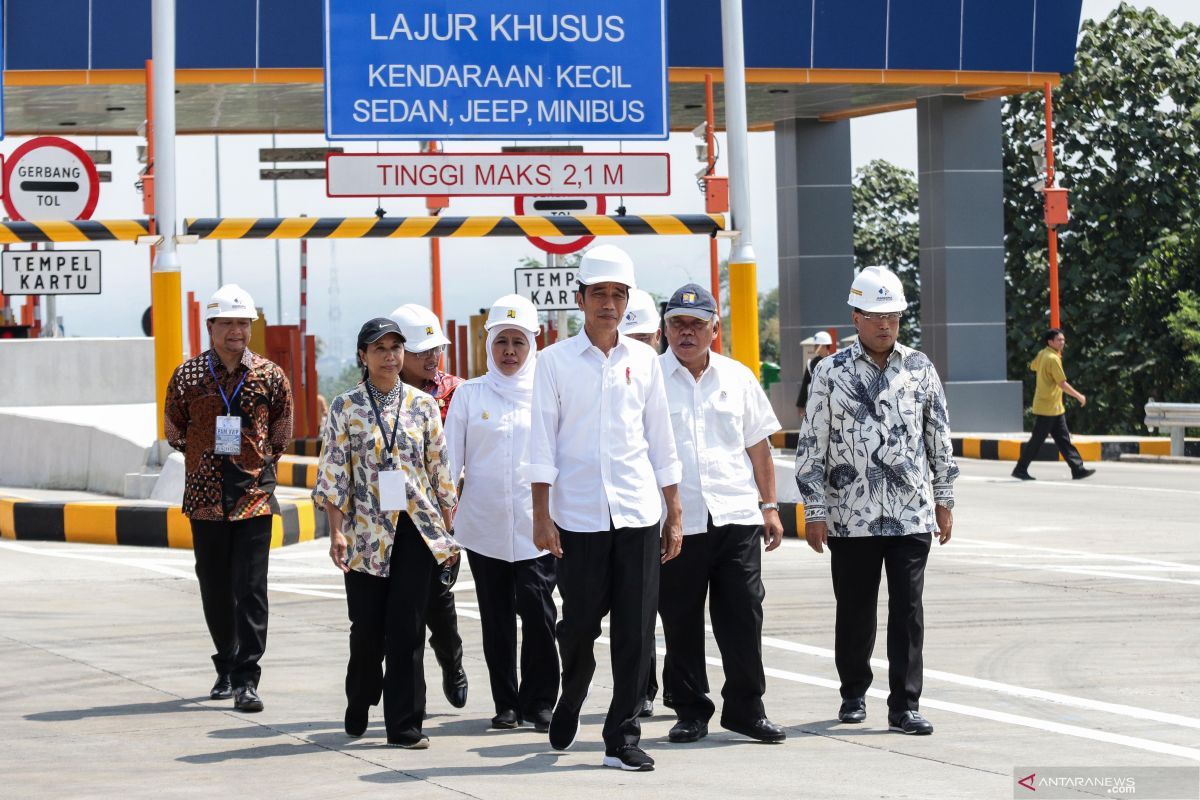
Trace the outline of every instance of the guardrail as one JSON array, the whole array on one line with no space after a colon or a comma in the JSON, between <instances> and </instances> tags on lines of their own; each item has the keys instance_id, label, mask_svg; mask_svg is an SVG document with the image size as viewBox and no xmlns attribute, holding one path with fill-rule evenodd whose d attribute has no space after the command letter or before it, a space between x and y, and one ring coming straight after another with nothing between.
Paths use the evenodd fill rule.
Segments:
<instances>
[{"instance_id":1,"label":"guardrail","mask_svg":"<svg viewBox=\"0 0 1200 800\"><path fill-rule=\"evenodd\" d=\"M1200 428L1200 404L1186 403L1161 403L1152 400L1145 404L1145 426L1152 430L1166 428L1170 430L1172 456L1183 456L1185 448L1185 428Z\"/></svg>"}]
</instances>

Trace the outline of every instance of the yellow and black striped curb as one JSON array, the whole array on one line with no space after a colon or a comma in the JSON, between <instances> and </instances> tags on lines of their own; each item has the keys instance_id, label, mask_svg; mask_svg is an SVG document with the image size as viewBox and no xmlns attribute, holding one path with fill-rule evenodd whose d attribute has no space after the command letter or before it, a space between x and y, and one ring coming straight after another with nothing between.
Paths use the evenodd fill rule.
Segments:
<instances>
[{"instance_id":1,"label":"yellow and black striped curb","mask_svg":"<svg viewBox=\"0 0 1200 800\"><path fill-rule=\"evenodd\" d=\"M306 456L319 456L322 448L322 438L299 438L293 440L287 451L289 455Z\"/></svg>"},{"instance_id":2,"label":"yellow and black striped curb","mask_svg":"<svg viewBox=\"0 0 1200 800\"><path fill-rule=\"evenodd\" d=\"M276 464L276 478L278 485L310 489L315 487L317 472L317 461L316 457L284 455L280 457Z\"/></svg>"},{"instance_id":3,"label":"yellow and black striped curb","mask_svg":"<svg viewBox=\"0 0 1200 800\"><path fill-rule=\"evenodd\" d=\"M190 524L179 506L155 506L143 504L99 501L49 502L0 497L0 538L29 541L46 541L191 549L192 539ZM328 536L326 515L317 511L312 501L279 499L280 514L273 517L271 547L275 548Z\"/></svg>"},{"instance_id":4,"label":"yellow and black striped curb","mask_svg":"<svg viewBox=\"0 0 1200 800\"><path fill-rule=\"evenodd\" d=\"M784 530L785 537L794 537L803 538L805 527L805 506L801 503L780 503L779 511Z\"/></svg>"},{"instance_id":5,"label":"yellow and black striped curb","mask_svg":"<svg viewBox=\"0 0 1200 800\"><path fill-rule=\"evenodd\" d=\"M1170 439L1132 438L1100 441L1090 441L1085 438L1073 438L1073 443L1085 461L1119 460L1123 454L1152 455L1170 455ZM1028 438L997 437L952 436L953 455L969 458L1015 462L1019 459L1021 450ZM772 447L782 450L796 450L798 438L798 431L781 431L771 435L770 440ZM1053 440L1044 442L1034 461L1059 461L1061 457ZM1185 455L1200 456L1200 442L1186 442Z\"/></svg>"},{"instance_id":6,"label":"yellow and black striped curb","mask_svg":"<svg viewBox=\"0 0 1200 800\"><path fill-rule=\"evenodd\" d=\"M149 235L149 221L145 219L128 220L88 220L72 221L8 222L0 223L0 244L12 244L42 242L69 243L117 241L136 241L139 237Z\"/></svg>"},{"instance_id":7,"label":"yellow and black striped curb","mask_svg":"<svg viewBox=\"0 0 1200 800\"><path fill-rule=\"evenodd\" d=\"M681 215L613 216L519 216L318 218L314 217L268 218L191 218L186 221L185 234L209 240L330 238L336 239L383 238L426 238L598 236L665 235L714 235L726 229L726 217L721 214L685 214Z\"/></svg>"}]
</instances>

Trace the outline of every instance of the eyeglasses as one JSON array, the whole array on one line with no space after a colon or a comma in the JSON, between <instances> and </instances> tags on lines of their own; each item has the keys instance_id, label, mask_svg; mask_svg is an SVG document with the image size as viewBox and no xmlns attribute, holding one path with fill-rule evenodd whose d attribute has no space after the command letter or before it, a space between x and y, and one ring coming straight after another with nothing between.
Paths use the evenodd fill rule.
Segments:
<instances>
[{"instance_id":1,"label":"eyeglasses","mask_svg":"<svg viewBox=\"0 0 1200 800\"><path fill-rule=\"evenodd\" d=\"M859 315L869 321L875 322L882 321L891 323L899 321L902 315L900 312L880 313L858 311Z\"/></svg>"},{"instance_id":2,"label":"eyeglasses","mask_svg":"<svg viewBox=\"0 0 1200 800\"><path fill-rule=\"evenodd\" d=\"M440 357L443 353L445 349L445 345L440 345L424 351L412 353L413 356L420 359L426 359L432 357Z\"/></svg>"}]
</instances>

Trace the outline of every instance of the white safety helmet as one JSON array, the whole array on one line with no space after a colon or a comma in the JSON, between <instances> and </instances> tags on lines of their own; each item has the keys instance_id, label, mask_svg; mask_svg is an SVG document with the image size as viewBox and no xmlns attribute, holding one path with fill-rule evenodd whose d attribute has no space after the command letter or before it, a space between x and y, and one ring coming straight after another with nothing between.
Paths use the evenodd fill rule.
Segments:
<instances>
[{"instance_id":1,"label":"white safety helmet","mask_svg":"<svg viewBox=\"0 0 1200 800\"><path fill-rule=\"evenodd\" d=\"M818 332L800 342L801 345L820 346L832 346L832 338L827 331L818 331Z\"/></svg>"},{"instance_id":2,"label":"white safety helmet","mask_svg":"<svg viewBox=\"0 0 1200 800\"><path fill-rule=\"evenodd\" d=\"M607 282L621 283L631 289L636 288L633 262L626 252L614 245L601 245L587 251L582 258L577 275L578 282L584 285L591 285Z\"/></svg>"},{"instance_id":3,"label":"white safety helmet","mask_svg":"<svg viewBox=\"0 0 1200 800\"><path fill-rule=\"evenodd\" d=\"M865 312L888 313L904 311L907 307L902 284L898 276L884 266L871 266L862 269L853 281L848 298L848 305Z\"/></svg>"},{"instance_id":4,"label":"white safety helmet","mask_svg":"<svg viewBox=\"0 0 1200 800\"><path fill-rule=\"evenodd\" d=\"M653 298L648 292L638 289L630 289L627 307L620 326L620 334L627 335L652 334L660 329L661 322L658 308Z\"/></svg>"},{"instance_id":5,"label":"white safety helmet","mask_svg":"<svg viewBox=\"0 0 1200 800\"><path fill-rule=\"evenodd\" d=\"M226 284L218 289L210 298L206 306L205 320L222 318L258 320L258 314L253 299L249 293L236 284Z\"/></svg>"},{"instance_id":6,"label":"white safety helmet","mask_svg":"<svg viewBox=\"0 0 1200 800\"><path fill-rule=\"evenodd\" d=\"M449 345L449 339L443 334L440 320L429 308L416 304L406 304L397 308L388 315L401 329L405 338L405 351L413 353L425 352L439 346Z\"/></svg>"},{"instance_id":7,"label":"white safety helmet","mask_svg":"<svg viewBox=\"0 0 1200 800\"><path fill-rule=\"evenodd\" d=\"M537 309L529 299L515 294L509 294L498 299L494 302L489 310L487 319L485 323L485 330L490 331L495 328L510 327L515 327L534 335L539 331L538 313Z\"/></svg>"}]
</instances>

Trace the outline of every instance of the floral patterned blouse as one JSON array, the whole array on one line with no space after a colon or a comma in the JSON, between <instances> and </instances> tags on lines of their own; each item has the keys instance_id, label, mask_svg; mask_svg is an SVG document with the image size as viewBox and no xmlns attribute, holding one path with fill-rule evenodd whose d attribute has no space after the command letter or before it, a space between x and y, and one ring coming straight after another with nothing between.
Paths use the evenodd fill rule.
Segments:
<instances>
[{"instance_id":1,"label":"floral patterned blouse","mask_svg":"<svg viewBox=\"0 0 1200 800\"><path fill-rule=\"evenodd\" d=\"M818 363L813 373L812 387L799 434L795 478L805 503L806 521L828 521L829 536L844 537L903 535L937 531L934 504L954 501L953 485L960 472L953 457L945 392L932 362L922 352L897 344L881 371L857 342Z\"/></svg>"},{"instance_id":2,"label":"floral patterned blouse","mask_svg":"<svg viewBox=\"0 0 1200 800\"><path fill-rule=\"evenodd\" d=\"M348 539L349 568L381 577L388 577L391 552L400 511L381 511L378 476L384 461L384 439L364 383L334 399L327 418L313 499L319 507L329 502L341 510L347 519L342 531ZM441 511L453 509L457 499L438 405L429 395L404 384L397 396L380 408L391 432L398 419L400 428L393 453L393 464L405 473L408 514L439 564L459 552L460 547L445 528Z\"/></svg>"}]
</instances>

